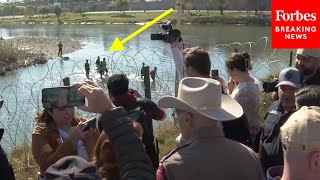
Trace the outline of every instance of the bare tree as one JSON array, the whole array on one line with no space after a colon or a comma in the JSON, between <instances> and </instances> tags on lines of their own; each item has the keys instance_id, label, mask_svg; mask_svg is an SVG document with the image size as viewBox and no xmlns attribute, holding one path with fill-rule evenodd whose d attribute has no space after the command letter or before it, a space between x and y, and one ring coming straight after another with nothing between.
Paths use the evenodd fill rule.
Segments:
<instances>
[{"instance_id":1,"label":"bare tree","mask_svg":"<svg viewBox=\"0 0 320 180\"><path fill-rule=\"evenodd\" d=\"M225 6L226 0L216 0L216 4L217 3L219 7L220 15L225 15L223 13Z\"/></svg>"},{"instance_id":2,"label":"bare tree","mask_svg":"<svg viewBox=\"0 0 320 180\"><path fill-rule=\"evenodd\" d=\"M58 6L55 6L54 9L54 13L56 14L58 21L59 25L60 23L60 17L62 13L62 9Z\"/></svg>"}]
</instances>

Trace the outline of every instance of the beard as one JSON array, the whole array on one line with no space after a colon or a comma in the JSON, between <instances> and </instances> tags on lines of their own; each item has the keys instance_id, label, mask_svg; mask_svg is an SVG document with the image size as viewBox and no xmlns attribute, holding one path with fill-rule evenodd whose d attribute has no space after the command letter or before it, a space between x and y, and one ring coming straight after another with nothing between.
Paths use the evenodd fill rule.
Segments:
<instances>
[{"instance_id":1,"label":"beard","mask_svg":"<svg viewBox=\"0 0 320 180\"><path fill-rule=\"evenodd\" d=\"M301 73L302 71L302 74L306 76L311 75L314 73L314 69L309 68L302 66L297 66L297 68Z\"/></svg>"}]
</instances>

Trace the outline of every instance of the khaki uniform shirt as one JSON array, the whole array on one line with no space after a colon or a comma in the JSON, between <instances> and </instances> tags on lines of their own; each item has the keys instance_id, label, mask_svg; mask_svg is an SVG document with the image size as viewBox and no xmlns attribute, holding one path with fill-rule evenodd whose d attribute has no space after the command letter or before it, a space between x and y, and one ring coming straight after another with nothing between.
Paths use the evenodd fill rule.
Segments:
<instances>
[{"instance_id":1,"label":"khaki uniform shirt","mask_svg":"<svg viewBox=\"0 0 320 180\"><path fill-rule=\"evenodd\" d=\"M224 138L222 131L218 132L211 128L203 128L198 131L199 133L195 136L195 140L191 142L191 143L177 149L163 159L160 164L160 169L164 170L166 178L159 178L159 170L157 173L157 179L159 180L163 179L172 180L243 180L261 180L265 179L260 162L253 151L247 147L234 141Z\"/></svg>"}]
</instances>

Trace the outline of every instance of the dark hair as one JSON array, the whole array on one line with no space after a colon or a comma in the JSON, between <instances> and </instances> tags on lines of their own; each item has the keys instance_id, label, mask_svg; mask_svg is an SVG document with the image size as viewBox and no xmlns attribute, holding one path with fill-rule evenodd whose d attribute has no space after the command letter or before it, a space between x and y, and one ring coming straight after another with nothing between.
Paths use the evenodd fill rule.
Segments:
<instances>
[{"instance_id":1,"label":"dark hair","mask_svg":"<svg viewBox=\"0 0 320 180\"><path fill-rule=\"evenodd\" d=\"M37 123L43 123L47 124L55 121L53 119L52 117L49 113L49 110L51 114L53 111L53 109L51 108L45 108L43 111L37 112L37 117L35 118ZM77 115L74 115L73 118L76 122L81 122L81 117Z\"/></svg>"},{"instance_id":2,"label":"dark hair","mask_svg":"<svg viewBox=\"0 0 320 180\"><path fill-rule=\"evenodd\" d=\"M127 92L128 92L129 81L126 75L124 74L115 74L110 77L109 78L107 84L108 89L110 93L114 96L122 95L123 94Z\"/></svg>"},{"instance_id":3,"label":"dark hair","mask_svg":"<svg viewBox=\"0 0 320 180\"><path fill-rule=\"evenodd\" d=\"M182 40L181 33L178 29L173 29L169 31L170 39L170 43L175 42L178 37L180 37L179 42L183 41Z\"/></svg>"},{"instance_id":4,"label":"dark hair","mask_svg":"<svg viewBox=\"0 0 320 180\"><path fill-rule=\"evenodd\" d=\"M200 75L209 76L211 68L211 64L210 59L208 52L203 49L199 47L191 47L193 48L188 48L184 50L184 63L186 67L188 67L190 66L197 71Z\"/></svg>"},{"instance_id":5,"label":"dark hair","mask_svg":"<svg viewBox=\"0 0 320 180\"><path fill-rule=\"evenodd\" d=\"M233 53L231 57L230 56L226 62L226 67L231 70L237 69L243 72L245 72L249 70L252 70L252 65L251 61L250 56L247 52L242 52L244 53Z\"/></svg>"},{"instance_id":6,"label":"dark hair","mask_svg":"<svg viewBox=\"0 0 320 180\"><path fill-rule=\"evenodd\" d=\"M38 124L39 123L47 123L45 124L52 122L53 122L53 118L52 117L49 113L48 111L50 111L52 114L53 109L52 111L52 108L46 108L42 111L41 112L37 112L37 117L35 118Z\"/></svg>"},{"instance_id":7,"label":"dark hair","mask_svg":"<svg viewBox=\"0 0 320 180\"><path fill-rule=\"evenodd\" d=\"M295 94L295 99L297 106L298 109L303 106L320 106L320 86L318 85L309 85L311 86L307 86L301 89L297 92Z\"/></svg>"}]
</instances>

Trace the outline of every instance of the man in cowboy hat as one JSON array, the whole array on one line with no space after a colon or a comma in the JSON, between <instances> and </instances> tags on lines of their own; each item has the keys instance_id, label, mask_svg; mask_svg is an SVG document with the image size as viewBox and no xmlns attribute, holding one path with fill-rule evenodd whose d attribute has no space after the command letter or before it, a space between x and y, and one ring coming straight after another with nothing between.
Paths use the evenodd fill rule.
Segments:
<instances>
[{"instance_id":1,"label":"man in cowboy hat","mask_svg":"<svg viewBox=\"0 0 320 180\"><path fill-rule=\"evenodd\" d=\"M210 57L207 51L199 47L193 47L184 50L184 59L185 75L188 77L195 77L210 78L210 74L211 64ZM248 122L245 116L241 116L243 117L236 119L232 121L226 121L222 123L224 133L226 138L249 145L250 135L248 124ZM176 140L177 147L182 146L185 142L180 133ZM225 85L224 81L221 77L217 76L212 78L220 82L224 87ZM213 92L210 92L210 94L207 94L209 98ZM179 43L177 40L175 43ZM172 42L171 45L174 45Z\"/></svg>"},{"instance_id":2,"label":"man in cowboy hat","mask_svg":"<svg viewBox=\"0 0 320 180\"><path fill-rule=\"evenodd\" d=\"M320 85L320 49L298 49L296 53L296 66L302 74L303 76L303 84L308 86L309 85Z\"/></svg>"},{"instance_id":3,"label":"man in cowboy hat","mask_svg":"<svg viewBox=\"0 0 320 180\"><path fill-rule=\"evenodd\" d=\"M161 160L157 175L157 180L184 180L189 179L206 180L211 179L236 180L240 179L253 180L259 180L264 178L260 162L256 157L253 151L247 147L234 141L225 138L223 132L220 122L235 119L243 115L242 106L229 96L221 94L221 85L218 81L208 78L192 77L188 77L181 80L178 92L178 97L164 97L160 99L158 103L160 107L167 108L173 108L175 112L174 115L178 122L183 139L186 141L186 144L174 150ZM207 97L210 93L210 98Z\"/></svg>"}]
</instances>

